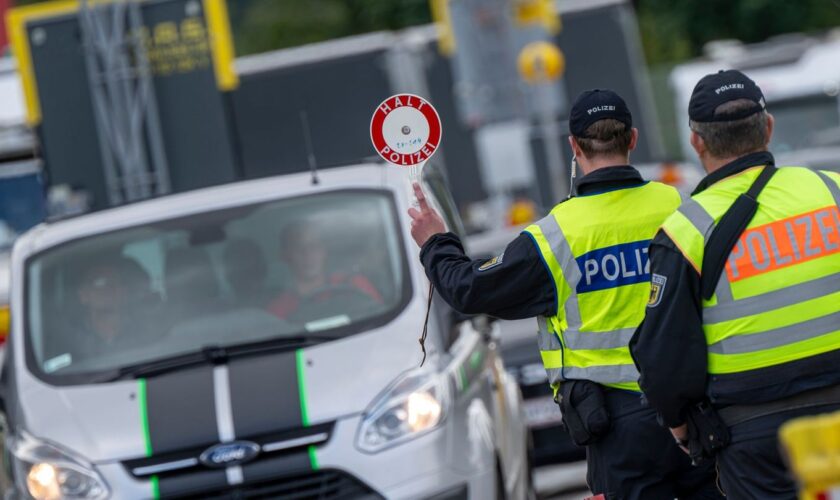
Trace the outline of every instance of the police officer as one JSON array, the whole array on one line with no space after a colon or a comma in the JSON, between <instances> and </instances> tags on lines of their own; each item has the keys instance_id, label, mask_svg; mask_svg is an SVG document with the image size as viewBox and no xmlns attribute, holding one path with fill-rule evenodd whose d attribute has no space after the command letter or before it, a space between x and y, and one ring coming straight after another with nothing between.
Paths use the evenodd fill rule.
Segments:
<instances>
[{"instance_id":1,"label":"police officer","mask_svg":"<svg viewBox=\"0 0 840 500\"><path fill-rule=\"evenodd\" d=\"M647 398L682 445L687 445L698 458L716 456L721 482L728 499L795 498L795 486L786 471L778 450L777 431L782 422L796 416L833 410L840 407L840 231L840 175L792 167L775 168L773 155L767 151L775 124L758 86L741 72L732 70L704 76L694 89L689 105L691 143L708 174L687 202L665 222L651 244L652 290L645 320L631 342L632 353L641 373L640 384ZM733 233L727 245L719 234Z\"/></svg>"},{"instance_id":2,"label":"police officer","mask_svg":"<svg viewBox=\"0 0 840 500\"><path fill-rule=\"evenodd\" d=\"M525 229L501 254L485 262L468 259L457 236L446 232L442 220L427 204L419 187L414 185L420 209L410 209L413 239L422 247L420 257L430 281L450 306L463 313L483 313L506 319L538 317L539 346L554 392L560 397L566 426L576 443L587 445L588 483L594 493L622 499L672 499L676 497L718 497L709 468L694 468L657 421L654 411L642 406L637 379L638 373L630 357L628 341L642 319L649 290L648 245L660 224L680 205L681 196L670 186L644 180L636 169L629 165L629 152L635 148L638 134L624 100L610 90L591 90L579 96L572 107L570 119L570 144L584 174L577 184L577 196L557 205L546 217Z\"/></svg>"}]
</instances>

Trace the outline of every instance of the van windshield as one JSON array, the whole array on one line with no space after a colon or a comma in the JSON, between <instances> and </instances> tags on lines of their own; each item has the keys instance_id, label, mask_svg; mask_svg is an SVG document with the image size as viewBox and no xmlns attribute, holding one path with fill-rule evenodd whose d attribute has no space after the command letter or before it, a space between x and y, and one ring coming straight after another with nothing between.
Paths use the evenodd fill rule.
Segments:
<instances>
[{"instance_id":1,"label":"van windshield","mask_svg":"<svg viewBox=\"0 0 840 500\"><path fill-rule=\"evenodd\" d=\"M96 380L105 372L205 350L292 339L330 341L380 325L394 317L408 300L407 268L393 200L385 191L362 190L334 192L203 213L130 228L77 240L30 258L26 271L28 360L36 372L50 381L80 383Z\"/></svg>"}]
</instances>

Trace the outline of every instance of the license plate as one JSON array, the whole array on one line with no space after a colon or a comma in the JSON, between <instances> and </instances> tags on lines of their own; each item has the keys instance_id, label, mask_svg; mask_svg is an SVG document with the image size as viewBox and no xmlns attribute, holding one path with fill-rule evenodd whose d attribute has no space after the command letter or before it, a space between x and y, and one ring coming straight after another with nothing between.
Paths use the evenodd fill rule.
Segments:
<instances>
[{"instance_id":1,"label":"license plate","mask_svg":"<svg viewBox=\"0 0 840 500\"><path fill-rule=\"evenodd\" d=\"M561 424L562 416L558 406L550 396L543 397L525 400L523 406L526 424L530 427L535 428L545 427L557 425Z\"/></svg>"}]
</instances>

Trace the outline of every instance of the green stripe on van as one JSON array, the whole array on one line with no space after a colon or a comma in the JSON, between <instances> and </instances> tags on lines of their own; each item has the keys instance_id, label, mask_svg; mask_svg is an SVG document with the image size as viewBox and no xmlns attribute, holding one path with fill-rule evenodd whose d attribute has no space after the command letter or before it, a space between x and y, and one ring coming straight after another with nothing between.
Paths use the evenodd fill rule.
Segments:
<instances>
[{"instance_id":1,"label":"green stripe on van","mask_svg":"<svg viewBox=\"0 0 840 500\"><path fill-rule=\"evenodd\" d=\"M160 499L160 492L159 479L157 475L152 475L151 478L152 493L153 497L155 500Z\"/></svg>"},{"instance_id":2,"label":"green stripe on van","mask_svg":"<svg viewBox=\"0 0 840 500\"><path fill-rule=\"evenodd\" d=\"M138 386L138 399L141 415L141 422L144 440L146 457L150 457L153 453L150 436L147 400L147 388L146 379L141 378L137 380Z\"/></svg>"},{"instance_id":3,"label":"green stripe on van","mask_svg":"<svg viewBox=\"0 0 840 500\"><path fill-rule=\"evenodd\" d=\"M311 469L314 471L319 469L319 466L316 453L317 449L313 444L308 447L308 452L310 461Z\"/></svg>"},{"instance_id":4,"label":"green stripe on van","mask_svg":"<svg viewBox=\"0 0 840 500\"><path fill-rule=\"evenodd\" d=\"M306 427L310 425L308 413L306 394L305 377L305 363L304 354L302 349L298 349L296 352L297 378L302 425Z\"/></svg>"},{"instance_id":5,"label":"green stripe on van","mask_svg":"<svg viewBox=\"0 0 840 500\"><path fill-rule=\"evenodd\" d=\"M145 451L146 457L150 457L153 453L150 436L147 400L147 388L146 379L142 378L137 380L138 386L137 391L138 403L140 408L140 412ZM153 475L150 479L151 483L152 495L155 500L160 499L160 492L159 479L157 475Z\"/></svg>"}]
</instances>

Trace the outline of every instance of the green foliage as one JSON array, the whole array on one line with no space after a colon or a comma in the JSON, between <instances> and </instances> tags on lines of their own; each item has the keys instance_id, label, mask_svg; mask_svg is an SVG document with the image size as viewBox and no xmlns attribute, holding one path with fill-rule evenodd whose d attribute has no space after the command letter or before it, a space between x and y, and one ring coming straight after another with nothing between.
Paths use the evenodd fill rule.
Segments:
<instances>
[{"instance_id":1,"label":"green foliage","mask_svg":"<svg viewBox=\"0 0 840 500\"><path fill-rule=\"evenodd\" d=\"M674 62L700 55L704 44L712 40L733 38L748 42L762 41L774 35L791 32L813 32L840 26L840 0L678 0L636 0L644 47L648 61L652 64Z\"/></svg>"},{"instance_id":2,"label":"green foliage","mask_svg":"<svg viewBox=\"0 0 840 500\"><path fill-rule=\"evenodd\" d=\"M637 10L646 57L650 64L673 63L700 55L705 42L732 37L747 42L756 42L781 33L822 31L840 25L840 0L631 0ZM429 0L228 0L238 55L254 53L373 31L397 29L430 22ZM17 4L37 3L44 0L17 0Z\"/></svg>"},{"instance_id":3,"label":"green foliage","mask_svg":"<svg viewBox=\"0 0 840 500\"><path fill-rule=\"evenodd\" d=\"M398 29L431 21L428 0L231 0L232 21L238 54L243 55L373 31Z\"/></svg>"}]
</instances>

